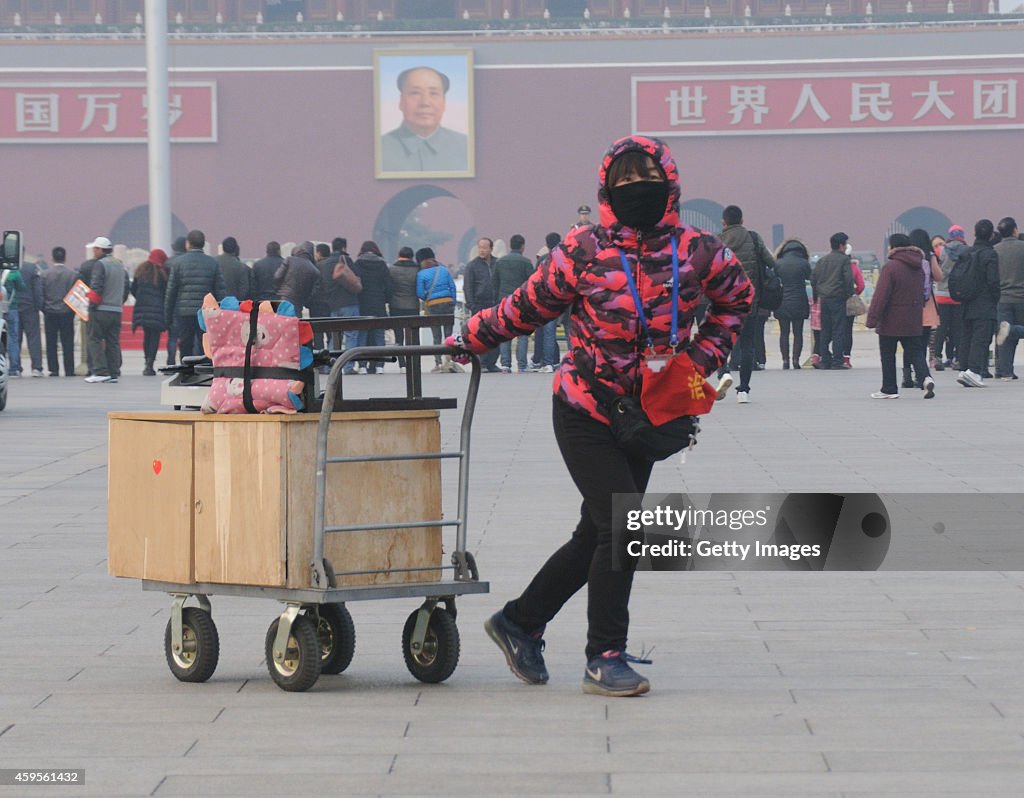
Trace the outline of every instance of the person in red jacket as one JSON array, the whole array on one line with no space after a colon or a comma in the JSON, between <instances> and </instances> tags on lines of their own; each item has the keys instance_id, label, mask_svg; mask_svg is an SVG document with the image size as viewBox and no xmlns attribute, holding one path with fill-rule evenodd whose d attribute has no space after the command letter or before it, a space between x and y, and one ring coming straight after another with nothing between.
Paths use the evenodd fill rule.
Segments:
<instances>
[{"instance_id":1,"label":"person in red jacket","mask_svg":"<svg viewBox=\"0 0 1024 798\"><path fill-rule=\"evenodd\" d=\"M879 337L879 347L883 378L881 390L870 395L875 399L899 399L896 363L896 348L899 343L908 354L916 370L923 375L924 398L931 399L935 394L935 384L927 369L921 329L925 285L922 270L923 251L912 245L908 235L896 233L889 238L889 258L881 272L869 307L866 324L869 329L875 329Z\"/></svg>"},{"instance_id":2,"label":"person in red jacket","mask_svg":"<svg viewBox=\"0 0 1024 798\"><path fill-rule=\"evenodd\" d=\"M607 152L599 170L599 226L575 228L552 253L551 262L498 304L471 317L451 344L481 354L520 335L526 335L569 309L569 349L554 377L553 422L559 449L584 502L573 536L548 559L523 593L486 621L485 630L503 652L514 675L529 684L543 684L549 679L542 656L544 627L579 589L588 585L588 628L583 691L608 697L647 693L650 682L629 666L638 660L625 653L629 621L628 604L635 563L613 532L612 493L644 493L654 464L650 459L629 455L616 445L603 404L595 394L638 395L644 348L659 353L670 352L673 277L672 242L677 241L679 261L677 325L685 341L693 324L696 308L706 298L710 303L703 321L685 347L698 373L705 378L725 361L752 303L753 289L738 260L717 238L680 223L678 170L669 148L656 139L637 136L617 140ZM639 308L625 268L633 276Z\"/></svg>"}]
</instances>

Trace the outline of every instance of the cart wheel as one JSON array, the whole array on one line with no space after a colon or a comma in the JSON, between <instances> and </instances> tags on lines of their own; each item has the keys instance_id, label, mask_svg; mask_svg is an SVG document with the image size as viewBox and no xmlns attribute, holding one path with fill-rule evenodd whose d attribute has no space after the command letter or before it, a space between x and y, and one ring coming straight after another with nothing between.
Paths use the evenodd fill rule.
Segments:
<instances>
[{"instance_id":1,"label":"cart wheel","mask_svg":"<svg viewBox=\"0 0 1024 798\"><path fill-rule=\"evenodd\" d=\"M320 643L321 657L321 673L338 674L347 669L353 658L356 640L354 624L350 614L343 603L325 603L319 607L319 621L317 629Z\"/></svg>"},{"instance_id":2,"label":"cart wheel","mask_svg":"<svg viewBox=\"0 0 1024 798\"><path fill-rule=\"evenodd\" d=\"M209 613L196 607L187 607L182 609L182 628L183 648L182 652L174 652L172 646L172 625L169 619L165 632L165 652L167 661L171 671L178 680L185 682L204 682L212 676L217 666L219 657L219 636L215 625Z\"/></svg>"},{"instance_id":3,"label":"cart wheel","mask_svg":"<svg viewBox=\"0 0 1024 798\"><path fill-rule=\"evenodd\" d=\"M286 649L284 660L279 662L274 660L273 647L281 618L274 619L268 630L265 642L265 652L269 673L277 685L285 691L300 692L307 690L314 685L319 677L321 669L321 647L316 626L311 618L301 613L293 622Z\"/></svg>"},{"instance_id":4,"label":"cart wheel","mask_svg":"<svg viewBox=\"0 0 1024 798\"><path fill-rule=\"evenodd\" d=\"M419 611L418 609L408 617L403 630L403 652L406 665L413 676L423 682L430 683L439 683L451 676L458 664L460 649L459 635L456 622L447 610L435 611L431 614L422 650L418 652L412 651L411 643Z\"/></svg>"}]
</instances>

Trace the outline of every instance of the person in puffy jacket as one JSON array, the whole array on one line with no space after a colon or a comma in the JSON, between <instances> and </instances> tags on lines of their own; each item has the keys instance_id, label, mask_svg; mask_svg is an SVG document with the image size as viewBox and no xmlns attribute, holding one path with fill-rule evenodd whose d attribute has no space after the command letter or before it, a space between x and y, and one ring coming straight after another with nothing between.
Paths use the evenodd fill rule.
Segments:
<instances>
[{"instance_id":1,"label":"person in puffy jacket","mask_svg":"<svg viewBox=\"0 0 1024 798\"><path fill-rule=\"evenodd\" d=\"M679 242L678 325L686 350L700 376L712 374L724 362L751 307L754 291L739 261L715 237L681 223L679 215L679 176L669 147L654 138L631 136L614 142L599 168L600 226L574 229L553 252L549 269L533 271L527 282L497 304L472 316L451 344L478 354L535 329L569 309L569 349L555 373L553 408L555 437L572 478L583 497L580 519L570 539L547 560L523 594L490 617L484 626L517 677L533 685L547 682L540 635L562 606L583 586L588 585L588 628L583 691L610 697L647 693L650 682L631 668L626 649L629 620L628 605L635 561L625 549L625 541L613 532L612 493L644 493L653 467L651 459L632 456L616 445L605 408L595 393L638 396L643 352L648 345L637 312L643 312L655 353L671 353L672 283L672 240ZM703 321L690 338L696 309L705 297L710 301ZM637 308L624 268L633 273L641 306Z\"/></svg>"},{"instance_id":2,"label":"person in puffy jacket","mask_svg":"<svg viewBox=\"0 0 1024 798\"><path fill-rule=\"evenodd\" d=\"M792 333L792 367L799 370L803 346L803 324L810 314L810 307L806 287L811 273L808 250L802 241L794 238L783 241L776 253L776 272L783 284L783 300L779 308L773 312L779 322L780 330L779 346L784 369L790 369L790 337Z\"/></svg>"},{"instance_id":3,"label":"person in puffy jacket","mask_svg":"<svg viewBox=\"0 0 1024 798\"><path fill-rule=\"evenodd\" d=\"M142 326L144 335L143 344L145 364L143 376L156 376L154 365L158 350L161 334L166 328L164 313L165 297L168 283L167 254L161 249L157 248L150 252L147 260L136 268L131 284L131 293L135 298L132 322L132 333Z\"/></svg>"},{"instance_id":4,"label":"person in puffy jacket","mask_svg":"<svg viewBox=\"0 0 1024 798\"><path fill-rule=\"evenodd\" d=\"M364 241L352 269L362 282L362 290L359 295L359 315L366 317L387 317L387 303L392 299L393 286L389 268L377 244L373 241ZM385 342L385 330L381 328L372 330L360 330L357 346L383 346ZM360 365L371 374L376 374L378 366L377 361L361 361ZM383 364L379 365L383 373Z\"/></svg>"},{"instance_id":5,"label":"person in puffy jacket","mask_svg":"<svg viewBox=\"0 0 1024 798\"><path fill-rule=\"evenodd\" d=\"M999 257L994 247L995 230L991 219L981 219L974 225L975 241L970 249L972 264L969 277L979 289L977 295L962 303L964 324L961 348L961 363L964 367L957 378L957 382L966 387L985 387L989 347L996 327L997 309L1001 294Z\"/></svg>"},{"instance_id":6,"label":"person in puffy jacket","mask_svg":"<svg viewBox=\"0 0 1024 798\"><path fill-rule=\"evenodd\" d=\"M202 252L206 244L205 234L199 230L191 230L186 237L186 252L174 258L170 271L165 299L165 322L177 333L180 353L183 358L202 353L201 331L197 315L208 292L219 302L226 294L225 282L218 261Z\"/></svg>"},{"instance_id":7,"label":"person in puffy jacket","mask_svg":"<svg viewBox=\"0 0 1024 798\"><path fill-rule=\"evenodd\" d=\"M295 308L296 315L301 316L304 307L308 307L320 284L320 272L315 265L314 244L308 240L292 248L292 254L280 265L275 274L277 298L290 302Z\"/></svg>"},{"instance_id":8,"label":"person in puffy jacket","mask_svg":"<svg viewBox=\"0 0 1024 798\"><path fill-rule=\"evenodd\" d=\"M961 225L952 225L948 231L948 238L938 256L942 276L934 287L940 322L934 341L935 356L942 370L956 366L961 362L960 347L963 323L963 314L962 305L951 298L948 287L948 278L953 266L961 254L967 250L968 246L965 239L966 233ZM966 356L962 359L966 362Z\"/></svg>"},{"instance_id":9,"label":"person in puffy jacket","mask_svg":"<svg viewBox=\"0 0 1024 798\"><path fill-rule=\"evenodd\" d=\"M866 326L877 331L882 371L882 386L880 391L870 395L875 399L890 399L899 398L896 363L896 348L898 343L908 353L916 369L923 375L927 373L926 358L921 331L921 323L924 301L922 266L923 252L912 244L910 239L906 234L894 233L889 240L889 258L880 274L867 314ZM934 397L935 381L928 375L923 378L926 400Z\"/></svg>"},{"instance_id":10,"label":"person in puffy jacket","mask_svg":"<svg viewBox=\"0 0 1024 798\"><path fill-rule=\"evenodd\" d=\"M417 277L417 294L419 299L423 301L425 314L429 316L448 316L454 314L457 294L456 286L447 267L438 262L432 248L425 247L416 251L415 258L420 267ZM435 354L435 366L432 370L433 373L461 371L461 367L453 363L448 355L443 358ZM440 344L443 336L451 336L454 325L438 323L431 328L435 346Z\"/></svg>"}]
</instances>

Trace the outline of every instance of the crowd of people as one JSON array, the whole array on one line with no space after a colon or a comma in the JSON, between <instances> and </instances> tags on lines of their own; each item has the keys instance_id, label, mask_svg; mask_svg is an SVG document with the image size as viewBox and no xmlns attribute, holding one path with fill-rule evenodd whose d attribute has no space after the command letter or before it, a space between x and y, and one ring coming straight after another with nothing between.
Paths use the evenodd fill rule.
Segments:
<instances>
[{"instance_id":1,"label":"crowd of people","mask_svg":"<svg viewBox=\"0 0 1024 798\"><path fill-rule=\"evenodd\" d=\"M402 247L395 262L387 264L376 241L364 241L353 257L343 236L326 243L302 242L285 255L279 242L267 242L264 257L249 265L241 259L237 239L227 236L212 257L203 231L195 230L176 240L170 254L155 248L130 276L107 237L98 237L87 246L91 256L76 268L67 265L65 247L53 247L51 264L26 262L20 272L10 272L2 285L8 302L9 374L22 375L22 345L27 346L32 377L75 375L74 312L64 300L77 278L86 283L91 313L84 346L89 382L117 383L121 367L120 337L122 305L134 296L132 331L143 330L144 376L156 375L159 342L166 333L166 365L203 351L197 314L204 296L286 300L311 317L453 316L458 298L455 277L462 275L465 310L471 315L494 305L513 293L536 269L546 270L562 236L552 231L533 260L525 254L525 237L512 234L506 254L496 258L493 238L479 238L474 257L459 273L440 262L431 248ZM718 399L724 398L734 384L738 403L750 403L752 373L766 368L766 321L776 319L782 369L852 369L854 318L866 315L866 326L877 331L883 380L873 399L897 398L901 389L919 389L927 399L935 396L934 372L954 369L965 387L984 387L988 379L1015 380L1014 351L1024 332L1024 245L1014 218L977 222L972 246L963 227L953 224L943 236L918 229L889 236L889 251L869 304L862 299L867 283L845 232L831 235L829 252L814 261L805 240L786 238L771 252L757 233L745 227L741 208L732 204L723 210L721 240L737 257L755 288L754 308L741 329L729 360L718 370ZM528 335L505 341L482 357L483 370L494 373L553 372L561 361L557 329L566 320L560 316L537 329L531 354ZM948 280L956 261L974 257L984 290L964 303L951 297ZM335 341L315 340L315 348L383 345L384 329L346 332ZM781 302L769 311L761 302L764 280L774 275L781 284ZM570 232L591 226L589 205L581 205ZM349 363L346 374L377 372L377 363ZM461 371L449 358L437 357L434 372ZM436 344L453 333L452 324L437 324L433 337ZM811 355L805 362L805 322L811 330ZM902 347L902 374L896 367L896 347ZM395 342L405 344L403 330L395 329ZM919 272L921 290L912 296Z\"/></svg>"}]
</instances>

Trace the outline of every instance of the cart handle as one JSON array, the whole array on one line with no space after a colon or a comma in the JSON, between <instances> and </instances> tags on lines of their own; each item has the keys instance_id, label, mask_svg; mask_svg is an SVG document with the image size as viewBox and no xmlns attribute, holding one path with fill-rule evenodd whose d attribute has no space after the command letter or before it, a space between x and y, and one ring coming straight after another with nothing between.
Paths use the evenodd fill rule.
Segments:
<instances>
[{"instance_id":1,"label":"cart handle","mask_svg":"<svg viewBox=\"0 0 1024 798\"><path fill-rule=\"evenodd\" d=\"M444 345L419 345L411 346L357 347L346 351L333 363L327 381L318 423L313 539L313 558L311 564L314 585L322 589L328 588L329 583L324 563L324 540L328 433L334 406L338 383L341 379L343 367L353 360L384 356L452 356L464 354L464 350ZM470 353L471 373L460 429L458 504L458 521L456 533L456 545L452 560L456 567L456 580L470 580L474 578L460 554L465 552L467 539L469 457L470 453L470 436L481 375L481 364L477 355Z\"/></svg>"}]
</instances>

